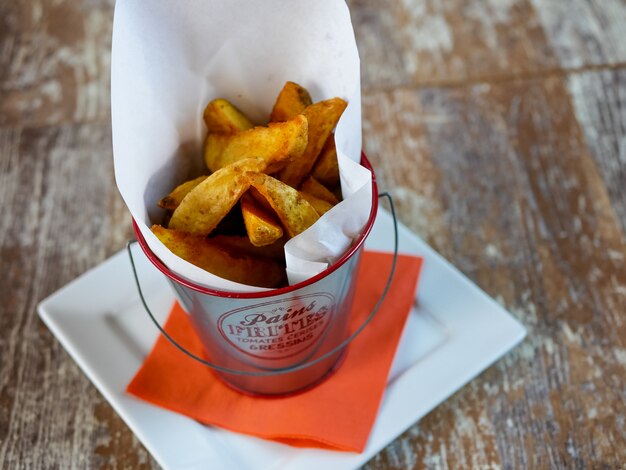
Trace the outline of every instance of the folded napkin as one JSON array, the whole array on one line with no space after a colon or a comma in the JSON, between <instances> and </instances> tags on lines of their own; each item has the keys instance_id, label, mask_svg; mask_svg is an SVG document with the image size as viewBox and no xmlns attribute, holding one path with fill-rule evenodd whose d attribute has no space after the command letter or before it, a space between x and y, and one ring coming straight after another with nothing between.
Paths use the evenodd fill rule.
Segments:
<instances>
[{"instance_id":1,"label":"folded napkin","mask_svg":"<svg viewBox=\"0 0 626 470\"><path fill-rule=\"evenodd\" d=\"M300 447L313 447L360 452L364 450L385 390L388 375L403 328L414 301L415 290L422 262L421 258L399 255L395 276L386 299L372 321L348 347L343 363L335 373L314 388L302 393L280 398L253 397L239 393L226 385L207 367L182 354L163 337L159 337L153 349L127 388L127 392L152 404L183 414L203 423ZM355 330L368 315L383 291L393 256L387 253L365 252L359 270L355 299L351 316L351 331ZM175 304L164 327L169 334L193 353L203 355L202 347L185 313L179 305Z\"/></svg>"}]
</instances>

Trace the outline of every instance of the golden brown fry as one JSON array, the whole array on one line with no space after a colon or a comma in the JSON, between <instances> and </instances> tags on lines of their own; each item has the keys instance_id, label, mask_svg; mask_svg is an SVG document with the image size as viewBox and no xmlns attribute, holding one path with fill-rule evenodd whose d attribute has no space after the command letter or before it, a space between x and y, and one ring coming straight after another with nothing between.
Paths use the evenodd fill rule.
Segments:
<instances>
[{"instance_id":1,"label":"golden brown fry","mask_svg":"<svg viewBox=\"0 0 626 470\"><path fill-rule=\"evenodd\" d=\"M270 245L259 247L252 245L248 236L217 235L209 238L215 243L226 248L230 251L233 251L254 256L269 258L278 262L283 265L285 264L284 248L287 238L283 237Z\"/></svg>"},{"instance_id":2,"label":"golden brown fry","mask_svg":"<svg viewBox=\"0 0 626 470\"><path fill-rule=\"evenodd\" d=\"M209 134L206 139L204 156L207 167L212 171L216 171L241 159L253 157L260 157L268 162L268 172L272 173L281 169L291 159L299 158L307 146L308 126L307 118L302 115L298 116L284 123L271 123L266 127L261 126L231 135L223 134Z\"/></svg>"},{"instance_id":3,"label":"golden brown fry","mask_svg":"<svg viewBox=\"0 0 626 470\"><path fill-rule=\"evenodd\" d=\"M203 118L209 133L221 133L230 134L246 130L252 128L253 124L241 111L228 101L224 99L217 99L210 102L206 107L203 114Z\"/></svg>"},{"instance_id":4,"label":"golden brown fry","mask_svg":"<svg viewBox=\"0 0 626 470\"><path fill-rule=\"evenodd\" d=\"M319 199L323 200L333 205L337 204L339 202L335 195L323 185L312 176L309 176L302 184L300 190L308 193L314 196Z\"/></svg>"},{"instance_id":5,"label":"golden brown fry","mask_svg":"<svg viewBox=\"0 0 626 470\"><path fill-rule=\"evenodd\" d=\"M261 158L248 158L234 163L214 173L188 193L174 212L169 223L169 228L180 230L196 235L208 235L227 214L249 187L249 179L243 175L249 171L264 171L267 163Z\"/></svg>"},{"instance_id":6,"label":"golden brown fry","mask_svg":"<svg viewBox=\"0 0 626 470\"><path fill-rule=\"evenodd\" d=\"M241 210L248 235L251 243L258 247L269 245L280 239L283 235L283 230L280 224L273 214L267 211L249 194L244 194L241 200Z\"/></svg>"},{"instance_id":7,"label":"golden brown fry","mask_svg":"<svg viewBox=\"0 0 626 470\"><path fill-rule=\"evenodd\" d=\"M158 206L165 209L171 210L175 210L186 195L208 177L205 175L183 183L175 188L169 195L164 197L158 202Z\"/></svg>"},{"instance_id":8,"label":"golden brown fry","mask_svg":"<svg viewBox=\"0 0 626 470\"><path fill-rule=\"evenodd\" d=\"M293 82L287 81L278 96L271 113L270 118L270 122L281 122L286 121L302 113L306 107L312 104L312 100L308 91L303 87Z\"/></svg>"},{"instance_id":9,"label":"golden brown fry","mask_svg":"<svg viewBox=\"0 0 626 470\"><path fill-rule=\"evenodd\" d=\"M248 172L247 174L251 186L258 190L267 200L278 216L289 237L294 237L308 228L319 218L318 214L308 201L306 201L298 191L274 178L262 173L256 173Z\"/></svg>"},{"instance_id":10,"label":"golden brown fry","mask_svg":"<svg viewBox=\"0 0 626 470\"><path fill-rule=\"evenodd\" d=\"M254 187L250 187L247 193L245 193L253 197L258 204L268 212L273 212L273 208L272 207L264 196L260 193Z\"/></svg>"},{"instance_id":11,"label":"golden brown fry","mask_svg":"<svg viewBox=\"0 0 626 470\"><path fill-rule=\"evenodd\" d=\"M330 188L334 188L339 185L340 180L337 154L335 145L334 134L331 134L327 139L315 164L312 171L312 175L320 182Z\"/></svg>"},{"instance_id":12,"label":"golden brown fry","mask_svg":"<svg viewBox=\"0 0 626 470\"><path fill-rule=\"evenodd\" d=\"M301 155L293 158L279 174L279 179L284 182L293 187L298 188L302 181L311 171L324 144L335 127L340 117L347 105L345 101L339 98L334 98L316 103L306 108L303 114L308 119L308 142L305 150Z\"/></svg>"},{"instance_id":13,"label":"golden brown fry","mask_svg":"<svg viewBox=\"0 0 626 470\"><path fill-rule=\"evenodd\" d=\"M333 205L326 201L318 198L311 194L301 190L300 193L313 207L316 211L320 217L325 213L329 211L333 206Z\"/></svg>"},{"instance_id":14,"label":"golden brown fry","mask_svg":"<svg viewBox=\"0 0 626 470\"><path fill-rule=\"evenodd\" d=\"M267 258L252 256L248 254L238 253L202 236L196 236L181 231L168 229L155 225L150 229L167 248L176 255L201 268L223 278L244 284L270 288L278 287L285 284L285 272L283 267L278 263Z\"/></svg>"}]
</instances>

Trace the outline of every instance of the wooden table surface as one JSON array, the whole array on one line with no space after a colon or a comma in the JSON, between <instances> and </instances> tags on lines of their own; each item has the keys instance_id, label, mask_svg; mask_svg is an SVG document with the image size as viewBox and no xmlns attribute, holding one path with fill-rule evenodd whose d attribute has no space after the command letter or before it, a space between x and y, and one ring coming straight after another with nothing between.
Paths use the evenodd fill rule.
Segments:
<instances>
[{"instance_id":1,"label":"wooden table surface","mask_svg":"<svg viewBox=\"0 0 626 470\"><path fill-rule=\"evenodd\" d=\"M364 144L382 187L394 193L402 220L527 326L528 339L400 436L365 467L371 469L439 468L624 468L626 455L626 4L621 0L351 0L350 4L362 61ZM34 0L0 2L0 245L2 282L0 286L0 468L157 468L156 463L37 317L36 304L43 298L122 248L131 235L130 218L113 182L109 80L113 0Z\"/></svg>"}]
</instances>

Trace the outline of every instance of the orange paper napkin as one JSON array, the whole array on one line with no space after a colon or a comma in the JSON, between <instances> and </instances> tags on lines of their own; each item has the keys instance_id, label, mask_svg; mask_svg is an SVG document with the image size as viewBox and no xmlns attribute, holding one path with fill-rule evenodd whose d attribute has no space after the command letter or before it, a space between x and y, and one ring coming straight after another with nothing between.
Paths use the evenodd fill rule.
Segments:
<instances>
[{"instance_id":1,"label":"orange paper napkin","mask_svg":"<svg viewBox=\"0 0 626 470\"><path fill-rule=\"evenodd\" d=\"M261 398L240 394L224 384L211 370L176 350L164 337L160 336L152 351L127 388L129 393L155 405L186 415L203 423L217 426L234 431L302 447L315 447L361 452L365 447L379 408L395 352L409 312L414 301L415 290L422 262L421 258L399 255L395 276L390 290L381 308L371 322L349 346L343 363L335 373L319 385L303 393L281 398ZM392 255L385 253L365 252L361 263L351 321L352 332L364 321L382 293L392 261ZM193 353L202 355L202 347L185 313L179 305L175 304L165 325L165 329L169 334Z\"/></svg>"}]
</instances>

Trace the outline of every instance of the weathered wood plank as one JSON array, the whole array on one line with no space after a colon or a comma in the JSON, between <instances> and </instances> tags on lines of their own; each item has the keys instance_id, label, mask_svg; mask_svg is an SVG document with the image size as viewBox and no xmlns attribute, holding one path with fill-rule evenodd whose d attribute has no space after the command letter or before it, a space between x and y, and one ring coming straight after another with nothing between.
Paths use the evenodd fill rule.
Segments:
<instances>
[{"instance_id":1,"label":"weathered wood plank","mask_svg":"<svg viewBox=\"0 0 626 470\"><path fill-rule=\"evenodd\" d=\"M391 6L393 2L384 3L374 0L347 0L350 6L352 22L354 27L361 63L362 87L387 85L387 86L410 83L411 78L404 60L401 40L397 30L397 20Z\"/></svg>"},{"instance_id":2,"label":"weathered wood plank","mask_svg":"<svg viewBox=\"0 0 626 470\"><path fill-rule=\"evenodd\" d=\"M38 126L70 122L105 120L110 116L110 59L113 0L80 1L64 0L55 2L35 0L31 1L3 2L0 6L0 45L0 125Z\"/></svg>"},{"instance_id":3,"label":"weathered wood plank","mask_svg":"<svg viewBox=\"0 0 626 470\"><path fill-rule=\"evenodd\" d=\"M449 0L444 2L421 0L395 0L387 2L372 0L351 0L356 35L361 55L364 87L396 86L408 83L419 84L444 84L495 77L534 73L557 67L558 63L546 39L544 30L534 9L528 0L484 1Z\"/></svg>"},{"instance_id":4,"label":"weathered wood plank","mask_svg":"<svg viewBox=\"0 0 626 470\"><path fill-rule=\"evenodd\" d=\"M407 90L399 90L387 93L363 93L363 137L366 154L375 164L377 181L382 188L394 188L394 199L409 226L437 249L446 251L450 244L449 234L445 225L445 209L440 190L441 174L431 157L426 134L426 123L433 121L445 124L447 117L436 113L425 113L420 104L415 98L415 93Z\"/></svg>"},{"instance_id":5,"label":"weathered wood plank","mask_svg":"<svg viewBox=\"0 0 626 470\"><path fill-rule=\"evenodd\" d=\"M620 0L575 0L566 2L559 0L536 0L476 1L450 0L443 2L423 0L395 0L384 2L373 0L349 0L361 56L364 88L397 86L406 84L429 85L446 84L521 76L532 76L564 68L575 68L608 64L623 64L626 60L626 5Z\"/></svg>"},{"instance_id":6,"label":"weathered wood plank","mask_svg":"<svg viewBox=\"0 0 626 470\"><path fill-rule=\"evenodd\" d=\"M571 75L568 80L569 88L575 107L576 115L583 129L587 145L596 162L598 170L606 185L617 220L621 223L622 231L626 234L626 69L589 72Z\"/></svg>"},{"instance_id":7,"label":"weathered wood plank","mask_svg":"<svg viewBox=\"0 0 626 470\"><path fill-rule=\"evenodd\" d=\"M386 188L400 187L400 200L407 180L413 181L412 192L426 195L431 210L400 207L401 220L432 241L458 267L515 313L530 330L526 342L430 414L369 464L369 468L400 468L430 466L441 468L486 468L500 465L506 468L581 468L606 465L613 468L626 459L622 442L626 442L626 397L621 383L626 372L626 325L621 317L626 309L626 244L600 174L586 147L563 76L443 89L439 88L366 93L364 113L366 124L365 144ZM429 232L433 225L442 237Z\"/></svg>"},{"instance_id":8,"label":"weathered wood plank","mask_svg":"<svg viewBox=\"0 0 626 470\"><path fill-rule=\"evenodd\" d=\"M112 162L110 146L110 128L108 124L72 125L25 130L6 128L0 130L0 204L4 210L0 222L0 252L3 280L0 286L0 346L0 468L95 468L107 464L117 467L149 466L151 459L38 318L35 309L38 301L121 248L116 239L130 237L130 220L112 181Z\"/></svg>"},{"instance_id":9,"label":"weathered wood plank","mask_svg":"<svg viewBox=\"0 0 626 470\"><path fill-rule=\"evenodd\" d=\"M551 46L559 60L561 66L567 68L581 67L591 65L623 64L626 60L626 4L621 0L531 0Z\"/></svg>"}]
</instances>

